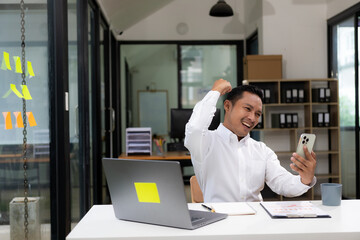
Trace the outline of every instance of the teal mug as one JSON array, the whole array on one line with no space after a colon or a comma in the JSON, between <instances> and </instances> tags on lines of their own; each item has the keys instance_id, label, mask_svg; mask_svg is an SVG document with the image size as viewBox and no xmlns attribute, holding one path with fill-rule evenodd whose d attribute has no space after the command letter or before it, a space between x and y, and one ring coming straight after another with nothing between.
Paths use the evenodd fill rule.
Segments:
<instances>
[{"instance_id":1,"label":"teal mug","mask_svg":"<svg viewBox=\"0 0 360 240\"><path fill-rule=\"evenodd\" d=\"M321 187L321 192L322 204L328 206L337 206L341 205L342 191L342 184L336 183L323 183L319 186Z\"/></svg>"}]
</instances>

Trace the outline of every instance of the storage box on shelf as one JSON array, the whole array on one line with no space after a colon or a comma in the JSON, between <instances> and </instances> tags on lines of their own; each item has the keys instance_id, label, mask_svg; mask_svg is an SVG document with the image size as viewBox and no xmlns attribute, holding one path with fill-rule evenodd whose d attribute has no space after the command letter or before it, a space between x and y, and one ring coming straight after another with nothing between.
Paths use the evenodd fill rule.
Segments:
<instances>
[{"instance_id":1,"label":"storage box on shelf","mask_svg":"<svg viewBox=\"0 0 360 240\"><path fill-rule=\"evenodd\" d=\"M244 79L281 79L282 77L282 55L248 55L244 57Z\"/></svg>"},{"instance_id":2,"label":"storage box on shelf","mask_svg":"<svg viewBox=\"0 0 360 240\"><path fill-rule=\"evenodd\" d=\"M265 89L270 89L270 93L271 99L267 101L264 100L262 121L264 126L260 129L256 128L253 131L257 137L275 151L278 156L281 163L285 168L294 173L289 166L291 154L296 151L299 136L303 133L314 133L317 137L314 148L317 156L317 166L316 170L317 184L310 191L297 199L320 199L320 183L325 182L333 182L340 183L341 179L341 166L339 136L340 136L339 119L338 84L337 79L326 79L258 79L248 80L249 84L257 86L265 91ZM317 89L323 89L326 97L326 92L329 94L328 99L320 100L318 97L314 98L313 91L320 91ZM296 114L297 128L295 124L287 124L286 120L291 118L287 116ZM322 124L318 124L318 116L322 117ZM281 117L282 113L285 122L281 123ZM280 199L287 200L287 198L279 196Z\"/></svg>"},{"instance_id":3,"label":"storage box on shelf","mask_svg":"<svg viewBox=\"0 0 360 240\"><path fill-rule=\"evenodd\" d=\"M140 155L138 154L147 155L151 155L152 153L152 139L151 128L139 128L133 127L135 128L126 128L126 154L129 155Z\"/></svg>"}]
</instances>

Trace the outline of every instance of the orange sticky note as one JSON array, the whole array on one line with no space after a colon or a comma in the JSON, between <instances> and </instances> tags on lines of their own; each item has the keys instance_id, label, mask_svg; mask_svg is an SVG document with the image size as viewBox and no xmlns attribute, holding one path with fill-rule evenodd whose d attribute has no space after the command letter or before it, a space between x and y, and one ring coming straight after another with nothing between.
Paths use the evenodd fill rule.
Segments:
<instances>
[{"instance_id":1,"label":"orange sticky note","mask_svg":"<svg viewBox=\"0 0 360 240\"><path fill-rule=\"evenodd\" d=\"M16 121L16 124L17 128L22 128L24 127L23 120L21 112L14 112L15 117Z\"/></svg>"},{"instance_id":2,"label":"orange sticky note","mask_svg":"<svg viewBox=\"0 0 360 240\"><path fill-rule=\"evenodd\" d=\"M37 126L37 124L35 120L34 116L32 112L26 112L28 119L28 120L30 127Z\"/></svg>"},{"instance_id":3,"label":"orange sticky note","mask_svg":"<svg viewBox=\"0 0 360 240\"><path fill-rule=\"evenodd\" d=\"M11 129L12 129L11 113L9 112L2 112L5 120L5 128L6 130Z\"/></svg>"},{"instance_id":4,"label":"orange sticky note","mask_svg":"<svg viewBox=\"0 0 360 240\"><path fill-rule=\"evenodd\" d=\"M22 73L22 71L21 60L19 56L14 56L13 58L15 63L16 69L16 73Z\"/></svg>"}]
</instances>

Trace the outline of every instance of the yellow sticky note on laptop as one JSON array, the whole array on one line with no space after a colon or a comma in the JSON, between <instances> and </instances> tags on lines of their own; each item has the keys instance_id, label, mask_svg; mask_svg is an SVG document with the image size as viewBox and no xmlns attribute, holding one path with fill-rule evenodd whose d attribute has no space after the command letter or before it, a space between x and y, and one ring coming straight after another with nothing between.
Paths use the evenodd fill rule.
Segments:
<instances>
[{"instance_id":1,"label":"yellow sticky note on laptop","mask_svg":"<svg viewBox=\"0 0 360 240\"><path fill-rule=\"evenodd\" d=\"M156 183L150 183L138 182L134 182L135 187L139 203L140 202L159 203L160 203L160 199Z\"/></svg>"}]
</instances>

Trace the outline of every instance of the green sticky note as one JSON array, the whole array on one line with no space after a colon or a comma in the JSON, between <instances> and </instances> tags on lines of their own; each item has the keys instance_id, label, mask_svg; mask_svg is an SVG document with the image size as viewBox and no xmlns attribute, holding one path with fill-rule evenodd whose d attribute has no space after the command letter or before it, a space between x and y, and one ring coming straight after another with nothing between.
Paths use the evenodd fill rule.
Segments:
<instances>
[{"instance_id":1,"label":"green sticky note","mask_svg":"<svg viewBox=\"0 0 360 240\"><path fill-rule=\"evenodd\" d=\"M158 203L160 203L160 199L156 183L150 183L138 182L134 182L135 187L138 199L139 202Z\"/></svg>"},{"instance_id":2,"label":"green sticky note","mask_svg":"<svg viewBox=\"0 0 360 240\"><path fill-rule=\"evenodd\" d=\"M3 58L1 68L3 70L8 70L6 69L12 70L11 68L9 56L9 53L5 52L3 52Z\"/></svg>"},{"instance_id":3,"label":"green sticky note","mask_svg":"<svg viewBox=\"0 0 360 240\"><path fill-rule=\"evenodd\" d=\"M6 64L4 60L4 58L1 65L1 69L3 70L7 70Z\"/></svg>"},{"instance_id":4,"label":"green sticky note","mask_svg":"<svg viewBox=\"0 0 360 240\"><path fill-rule=\"evenodd\" d=\"M2 98L6 98L11 94L12 90L10 88L2 97Z\"/></svg>"}]
</instances>

